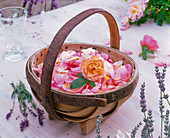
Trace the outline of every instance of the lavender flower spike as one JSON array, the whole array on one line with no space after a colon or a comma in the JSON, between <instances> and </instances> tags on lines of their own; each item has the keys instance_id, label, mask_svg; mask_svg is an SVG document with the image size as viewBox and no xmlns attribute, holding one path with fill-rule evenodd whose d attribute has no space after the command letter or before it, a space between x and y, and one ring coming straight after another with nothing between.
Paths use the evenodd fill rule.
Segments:
<instances>
[{"instance_id":1,"label":"lavender flower spike","mask_svg":"<svg viewBox=\"0 0 170 138\"><path fill-rule=\"evenodd\" d=\"M32 15L32 12L33 0L30 0L28 10L28 15Z\"/></svg>"},{"instance_id":2,"label":"lavender flower spike","mask_svg":"<svg viewBox=\"0 0 170 138\"><path fill-rule=\"evenodd\" d=\"M28 1L29 0L24 0L23 3L22 7L25 8Z\"/></svg>"},{"instance_id":3,"label":"lavender flower spike","mask_svg":"<svg viewBox=\"0 0 170 138\"><path fill-rule=\"evenodd\" d=\"M14 109L10 109L10 111L11 112L7 113L6 118L8 120L12 114L13 110Z\"/></svg>"},{"instance_id":4,"label":"lavender flower spike","mask_svg":"<svg viewBox=\"0 0 170 138\"><path fill-rule=\"evenodd\" d=\"M40 0L41 3L44 3L44 0Z\"/></svg>"},{"instance_id":5,"label":"lavender flower spike","mask_svg":"<svg viewBox=\"0 0 170 138\"><path fill-rule=\"evenodd\" d=\"M140 98L140 104L141 110L143 113L147 111L146 105L145 94L144 92L145 88L145 84L144 82L141 86L141 87L140 91L141 89L140 96L141 100Z\"/></svg>"},{"instance_id":6,"label":"lavender flower spike","mask_svg":"<svg viewBox=\"0 0 170 138\"><path fill-rule=\"evenodd\" d=\"M59 8L58 7L58 2L57 4L56 0L52 0L51 6L51 10Z\"/></svg>"},{"instance_id":7,"label":"lavender flower spike","mask_svg":"<svg viewBox=\"0 0 170 138\"><path fill-rule=\"evenodd\" d=\"M164 132L165 136L169 137L167 136L170 135L170 130L169 132L170 127L169 122L169 113L170 115L169 110L166 110L166 113L164 123Z\"/></svg>"}]
</instances>

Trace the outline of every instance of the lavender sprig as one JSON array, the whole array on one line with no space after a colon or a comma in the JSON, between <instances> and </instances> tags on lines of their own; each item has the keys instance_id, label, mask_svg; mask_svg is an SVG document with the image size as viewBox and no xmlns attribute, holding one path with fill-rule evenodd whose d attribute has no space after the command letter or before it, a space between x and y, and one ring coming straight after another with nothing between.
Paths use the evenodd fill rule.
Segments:
<instances>
[{"instance_id":1,"label":"lavender sprig","mask_svg":"<svg viewBox=\"0 0 170 138\"><path fill-rule=\"evenodd\" d=\"M155 75L158 80L158 82L160 90L160 96L159 105L161 116L160 115L161 119L161 135L160 137L162 138L163 132L164 115L163 114L165 106L163 104L163 99L167 99L166 100L170 106L170 103L168 99L169 95L167 94L165 94L165 89L166 91L164 81L165 81L166 69L167 67L165 63L163 70L161 71L163 72L160 72L158 67L156 65L155 70Z\"/></svg>"},{"instance_id":2,"label":"lavender sprig","mask_svg":"<svg viewBox=\"0 0 170 138\"><path fill-rule=\"evenodd\" d=\"M135 138L135 136L137 132L137 131L142 124L141 121L136 125L138 126L134 126L136 127L132 130L131 134L131 138Z\"/></svg>"},{"instance_id":3,"label":"lavender sprig","mask_svg":"<svg viewBox=\"0 0 170 138\"><path fill-rule=\"evenodd\" d=\"M101 115L99 115L98 120L97 118L96 129L97 137L95 138L102 138L102 136L100 134L100 126L101 120L103 116Z\"/></svg>"},{"instance_id":4,"label":"lavender sprig","mask_svg":"<svg viewBox=\"0 0 170 138\"><path fill-rule=\"evenodd\" d=\"M146 106L145 93L144 92L145 88L145 84L144 82L141 86L141 87L140 91L141 89L140 95L140 99L141 97L140 102L141 112L143 112L145 116L146 119L146 114L145 113L147 110Z\"/></svg>"},{"instance_id":5,"label":"lavender sprig","mask_svg":"<svg viewBox=\"0 0 170 138\"><path fill-rule=\"evenodd\" d=\"M155 121L151 118L153 118L152 114L152 110L148 110L148 128L152 138L153 136L152 132L154 131L153 123Z\"/></svg>"},{"instance_id":6,"label":"lavender sprig","mask_svg":"<svg viewBox=\"0 0 170 138\"><path fill-rule=\"evenodd\" d=\"M52 0L51 5L51 9L49 10L57 9L58 7L58 2L57 4L56 0Z\"/></svg>"},{"instance_id":7,"label":"lavender sprig","mask_svg":"<svg viewBox=\"0 0 170 138\"><path fill-rule=\"evenodd\" d=\"M12 110L11 108L9 113L7 113L6 117L7 121L11 116L13 112L13 108Z\"/></svg>"},{"instance_id":8,"label":"lavender sprig","mask_svg":"<svg viewBox=\"0 0 170 138\"><path fill-rule=\"evenodd\" d=\"M33 13L32 11L33 5L33 0L30 0L29 3L28 10L28 14L30 17Z\"/></svg>"},{"instance_id":9,"label":"lavender sprig","mask_svg":"<svg viewBox=\"0 0 170 138\"><path fill-rule=\"evenodd\" d=\"M152 117L153 119L152 114L152 110L148 110L148 118L146 114L147 109L146 105L145 92L145 84L144 82L141 86L140 99L141 97L140 102L141 112L145 113L144 114L144 118L143 121L145 124L141 132L141 137L153 137L152 133L154 130L153 126L153 122Z\"/></svg>"},{"instance_id":10,"label":"lavender sprig","mask_svg":"<svg viewBox=\"0 0 170 138\"><path fill-rule=\"evenodd\" d=\"M23 122L22 119L20 125L19 123L20 127L20 130L23 131L26 126L27 128L29 124L29 120L25 119Z\"/></svg>"},{"instance_id":11,"label":"lavender sprig","mask_svg":"<svg viewBox=\"0 0 170 138\"><path fill-rule=\"evenodd\" d=\"M169 110L166 110L166 113L164 123L164 133L167 138L168 138L168 135L170 138L170 133L169 128L170 130L169 126L170 128L169 119Z\"/></svg>"},{"instance_id":12,"label":"lavender sprig","mask_svg":"<svg viewBox=\"0 0 170 138\"><path fill-rule=\"evenodd\" d=\"M40 126L41 125L43 125L43 120L44 118L43 117L44 111L38 108L37 107L38 114L38 118Z\"/></svg>"},{"instance_id":13,"label":"lavender sprig","mask_svg":"<svg viewBox=\"0 0 170 138\"><path fill-rule=\"evenodd\" d=\"M29 121L27 118L28 115L27 108L30 114L31 113L34 117L38 117L36 116L38 115L39 124L42 125L43 125L43 119L44 119L43 117L44 111L38 108L37 107L35 103L32 98L32 95L28 92L30 91L27 91L24 84L20 81L19 84L15 85L13 84L15 83L11 83L11 87L12 86L14 90L11 95L11 99L13 99L13 104L12 108L9 113L7 113L6 117L7 121L10 117L13 111L14 106L15 104L15 100L16 96L17 96L19 104L19 107L20 111L24 118L24 120L21 120L20 126L20 130L23 131L24 129L24 128L28 127ZM30 107L29 109L28 104L31 104L31 107L38 113L36 114Z\"/></svg>"},{"instance_id":14,"label":"lavender sprig","mask_svg":"<svg viewBox=\"0 0 170 138\"><path fill-rule=\"evenodd\" d=\"M165 81L164 78L165 80L166 71L167 67L165 63L164 69L163 67L162 73L160 72L158 66L155 67L155 75L158 80L159 87L161 92L163 93L163 97L168 103L170 105L169 99L168 101L169 95L167 94L165 94L165 89L166 91L164 81Z\"/></svg>"},{"instance_id":15,"label":"lavender sprig","mask_svg":"<svg viewBox=\"0 0 170 138\"><path fill-rule=\"evenodd\" d=\"M24 0L23 3L22 7L25 8L28 1L29 0Z\"/></svg>"}]
</instances>

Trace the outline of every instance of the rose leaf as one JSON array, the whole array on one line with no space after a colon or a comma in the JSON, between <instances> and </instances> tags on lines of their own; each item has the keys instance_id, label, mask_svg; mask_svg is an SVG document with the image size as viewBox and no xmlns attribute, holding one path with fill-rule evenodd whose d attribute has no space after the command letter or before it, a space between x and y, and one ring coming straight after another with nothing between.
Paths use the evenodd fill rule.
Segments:
<instances>
[{"instance_id":1,"label":"rose leaf","mask_svg":"<svg viewBox=\"0 0 170 138\"><path fill-rule=\"evenodd\" d=\"M144 51L148 50L148 47L144 45L142 45L142 51Z\"/></svg>"},{"instance_id":2,"label":"rose leaf","mask_svg":"<svg viewBox=\"0 0 170 138\"><path fill-rule=\"evenodd\" d=\"M146 52L142 52L142 57L145 61L147 58L147 53Z\"/></svg>"},{"instance_id":3,"label":"rose leaf","mask_svg":"<svg viewBox=\"0 0 170 138\"><path fill-rule=\"evenodd\" d=\"M89 81L90 86L94 88L96 86L94 81Z\"/></svg>"},{"instance_id":4,"label":"rose leaf","mask_svg":"<svg viewBox=\"0 0 170 138\"><path fill-rule=\"evenodd\" d=\"M70 89L74 89L79 88L86 85L88 82L88 80L82 77L75 79L71 84Z\"/></svg>"},{"instance_id":5,"label":"rose leaf","mask_svg":"<svg viewBox=\"0 0 170 138\"><path fill-rule=\"evenodd\" d=\"M152 50L148 50L145 52L152 54L154 54L154 51Z\"/></svg>"}]
</instances>

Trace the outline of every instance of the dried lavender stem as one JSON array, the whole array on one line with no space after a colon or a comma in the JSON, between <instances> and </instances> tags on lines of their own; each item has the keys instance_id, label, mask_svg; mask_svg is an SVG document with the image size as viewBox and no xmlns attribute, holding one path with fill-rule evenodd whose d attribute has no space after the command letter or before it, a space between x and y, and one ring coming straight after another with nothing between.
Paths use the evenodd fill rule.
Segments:
<instances>
[{"instance_id":1,"label":"dried lavender stem","mask_svg":"<svg viewBox=\"0 0 170 138\"><path fill-rule=\"evenodd\" d=\"M46 0L45 1L44 11L46 12Z\"/></svg>"},{"instance_id":2,"label":"dried lavender stem","mask_svg":"<svg viewBox=\"0 0 170 138\"><path fill-rule=\"evenodd\" d=\"M161 138L162 138L163 128L163 117L162 119L163 115L163 111L161 109ZM160 92L161 100L162 98L162 92ZM162 100L161 101L162 103Z\"/></svg>"}]
</instances>

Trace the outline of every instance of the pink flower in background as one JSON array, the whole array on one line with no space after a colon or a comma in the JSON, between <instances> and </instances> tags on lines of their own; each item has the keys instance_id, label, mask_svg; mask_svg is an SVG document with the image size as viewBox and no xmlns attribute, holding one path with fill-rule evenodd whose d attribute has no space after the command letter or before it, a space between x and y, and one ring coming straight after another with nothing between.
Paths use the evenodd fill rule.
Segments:
<instances>
[{"instance_id":1,"label":"pink flower in background","mask_svg":"<svg viewBox=\"0 0 170 138\"><path fill-rule=\"evenodd\" d=\"M150 50L154 51L155 52L159 47L157 41L152 38L151 36L147 35L146 35L142 38L144 39L140 41L141 46L145 46Z\"/></svg>"},{"instance_id":2,"label":"pink flower in background","mask_svg":"<svg viewBox=\"0 0 170 138\"><path fill-rule=\"evenodd\" d=\"M119 29L122 31L126 30L130 27L129 22L129 18L127 16L123 16L121 22L121 23L123 27Z\"/></svg>"},{"instance_id":3,"label":"pink flower in background","mask_svg":"<svg viewBox=\"0 0 170 138\"><path fill-rule=\"evenodd\" d=\"M132 2L129 4L128 13L127 13L129 18L130 18L133 23L134 21L135 23L136 19L140 19L143 15L143 13L146 7L145 3L141 1L135 1L133 2Z\"/></svg>"},{"instance_id":4,"label":"pink flower in background","mask_svg":"<svg viewBox=\"0 0 170 138\"><path fill-rule=\"evenodd\" d=\"M130 3L137 2L135 1L140 1L144 3L146 3L150 1L148 0L130 0Z\"/></svg>"}]
</instances>

